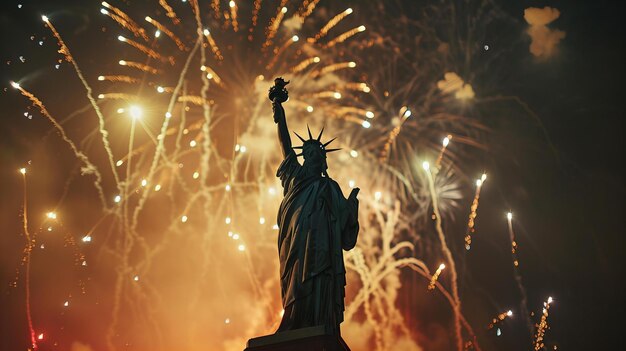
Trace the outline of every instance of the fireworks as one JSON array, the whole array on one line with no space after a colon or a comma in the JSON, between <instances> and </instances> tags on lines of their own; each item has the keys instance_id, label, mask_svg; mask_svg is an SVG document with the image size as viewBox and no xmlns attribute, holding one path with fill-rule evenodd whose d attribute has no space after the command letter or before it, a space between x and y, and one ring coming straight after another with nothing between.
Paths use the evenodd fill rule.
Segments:
<instances>
[{"instance_id":1,"label":"fireworks","mask_svg":"<svg viewBox=\"0 0 626 351\"><path fill-rule=\"evenodd\" d=\"M96 75L87 78L49 17L42 18L56 40L61 57L71 64L95 114L92 134L59 122L39 98L26 89L28 84L10 83L50 121L81 166L81 175L93 180L103 213L84 213L85 221L93 220L93 227L81 229L74 240L93 251L110 267L111 277L92 284L111 296L103 310L111 321L102 332L108 349L118 349L127 344L152 350L172 342L171 334L186 335L180 349L196 350L199 346L227 350L239 349L248 337L273 332L272 324L280 320L276 276L274 215L280 201L280 185L273 176L280 161L266 93L273 77L283 75L292 80L287 113L292 129L300 131L307 122L336 131L343 150L329 161L331 175L343 186L363 188L362 239L357 250L346 254L352 290L346 311L346 328L360 324L362 314L372 327L370 336L377 350L393 349L400 338L413 343L413 334L397 305L400 288L400 269L409 268L424 278L433 293L442 294L454 312L454 333L458 349L467 341L480 350L474 333L462 314L453 249L454 236L443 232L442 220L450 218L465 186L459 179L467 164L462 161L463 146L481 146L479 139L485 129L477 118L463 116L436 83L447 74L436 57L424 54L415 65L408 65L422 48L413 46L402 31L391 30L371 19L371 23L359 23L351 7L315 14L319 1L288 2L158 1L154 8L102 2L101 17L111 23L112 50L101 58L109 63L88 69ZM43 216L50 230L63 229L61 221L72 214L67 201ZM473 232L483 178L477 188L468 226ZM444 261L432 275L420 258L442 257ZM82 302L64 297L55 305L80 310ZM89 270L96 262L77 255L76 264ZM429 250L413 247L417 239L442 249ZM93 136L100 137L102 150L89 147ZM425 47L436 47L442 43L427 37ZM463 100L470 100L468 84L463 82ZM361 50L369 49L372 60L362 60ZM425 155L435 163L417 161L414 155ZM28 309L32 347L37 347ZM31 238L28 242L26 265L30 264ZM436 226L429 220L431 203ZM447 150L453 134L456 147ZM234 300L251 302L241 304L223 303ZM198 316L198 311L212 311L206 316ZM24 227L27 232L25 202Z\"/></svg>"},{"instance_id":2,"label":"fireworks","mask_svg":"<svg viewBox=\"0 0 626 351\"><path fill-rule=\"evenodd\" d=\"M465 246L466 250L470 250L472 241L472 235L475 231L475 220L477 216L477 213L482 186L485 181L487 177L486 174L483 174L480 179L476 179L476 188L474 198L470 210L470 212L465 239Z\"/></svg>"},{"instance_id":3,"label":"fireworks","mask_svg":"<svg viewBox=\"0 0 626 351\"><path fill-rule=\"evenodd\" d=\"M435 289L435 285L441 273L445 268L445 264L442 263L433 275L428 286L428 290L433 290Z\"/></svg>"},{"instance_id":4,"label":"fireworks","mask_svg":"<svg viewBox=\"0 0 626 351\"><path fill-rule=\"evenodd\" d=\"M503 321L508 317L509 317L513 316L513 312L510 310L507 311L499 314L497 316L493 318L491 322L487 327L487 329L492 329L498 323Z\"/></svg>"},{"instance_id":5,"label":"fireworks","mask_svg":"<svg viewBox=\"0 0 626 351\"><path fill-rule=\"evenodd\" d=\"M553 301L552 297L548 297L547 301L543 303L542 315L539 324L536 325L537 330L536 335L534 341L534 350L537 351L544 349L544 339L546 331L549 327L547 321L551 304Z\"/></svg>"}]
</instances>

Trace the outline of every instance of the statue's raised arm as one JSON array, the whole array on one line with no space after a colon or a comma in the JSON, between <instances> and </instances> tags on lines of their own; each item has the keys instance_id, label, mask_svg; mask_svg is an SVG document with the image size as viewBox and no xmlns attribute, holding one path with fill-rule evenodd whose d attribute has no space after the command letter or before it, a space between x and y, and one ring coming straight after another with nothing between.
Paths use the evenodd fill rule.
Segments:
<instances>
[{"instance_id":1,"label":"statue's raised arm","mask_svg":"<svg viewBox=\"0 0 626 351\"><path fill-rule=\"evenodd\" d=\"M275 84L269 89L269 98L272 102L274 118L274 122L277 123L279 140L280 141L283 157L287 157L288 153L293 152L291 141L286 121L285 112L282 106L283 102L287 101L288 97L288 92L285 87L290 82L285 80L281 77L275 79Z\"/></svg>"}]
</instances>

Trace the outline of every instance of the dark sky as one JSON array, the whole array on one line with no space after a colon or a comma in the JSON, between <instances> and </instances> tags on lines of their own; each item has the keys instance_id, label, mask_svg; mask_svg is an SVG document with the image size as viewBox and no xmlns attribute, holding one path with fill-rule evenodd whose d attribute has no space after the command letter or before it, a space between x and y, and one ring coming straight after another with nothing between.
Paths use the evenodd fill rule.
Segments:
<instances>
[{"instance_id":1,"label":"dark sky","mask_svg":"<svg viewBox=\"0 0 626 351\"><path fill-rule=\"evenodd\" d=\"M510 143L521 150L514 159L500 160L497 152L493 152L494 181L492 190L484 194L481 211L493 213L506 210L503 205L512 207L520 224L518 232L521 247L530 249L521 252L522 271L529 293L529 305L534 308L551 293L556 299L550 318L552 337L560 342L563 350L604 349L623 349L625 345L621 323L615 322L624 312L624 223L624 117L624 65L626 61L623 34L624 19L615 1L496 1L512 16L522 20L524 8L550 6L560 9L561 17L551 25L568 33L555 56L545 61L537 61L528 53L510 62L508 74L501 87L503 94L519 96L539 118L535 125L544 127L548 139L539 147ZM41 138L50 129L42 123L34 127L21 114L27 105L9 86L9 80L28 76L39 87L51 85L62 88L64 83L47 78L55 73L51 64L55 46L39 20L39 13L71 13L60 26L74 31L73 47L77 56L87 57L93 48L80 33L93 30L91 20L83 22L84 16L95 8L80 1L10 1L2 1L0 19L0 211L14 211L16 199L6 195L16 186L14 172L29 156L30 138ZM0 282L4 285L14 268L5 261L0 261L4 265ZM36 41L29 40L30 35L47 37L44 51L36 49ZM468 265L476 270L491 271L479 262L468 261ZM17 219L2 215L2 227L14 227L3 222ZM488 289L498 289L499 281L489 283ZM28 61L23 64L18 60L22 53ZM3 331L8 320L2 316ZM484 224L491 229L500 224ZM3 299L1 311L7 308ZM1 235L16 235L13 231ZM24 329L10 328L22 333Z\"/></svg>"}]
</instances>

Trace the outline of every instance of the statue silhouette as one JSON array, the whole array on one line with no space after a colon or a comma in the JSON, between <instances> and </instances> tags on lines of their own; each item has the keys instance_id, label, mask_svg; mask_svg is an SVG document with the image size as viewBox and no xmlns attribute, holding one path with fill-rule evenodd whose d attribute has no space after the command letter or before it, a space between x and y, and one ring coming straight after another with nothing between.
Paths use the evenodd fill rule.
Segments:
<instances>
[{"instance_id":1,"label":"statue silhouette","mask_svg":"<svg viewBox=\"0 0 626 351\"><path fill-rule=\"evenodd\" d=\"M353 189L348 198L344 198L338 183L329 177L327 172L326 153L338 150L326 148L334 139L322 144L323 127L318 137L314 139L309 128L307 140L296 134L304 145L292 147L282 103L288 100L288 93L285 87L288 83L281 78L276 78L274 86L270 88L269 97L273 106L274 120L278 127L278 134L284 159L278 168L277 175L280 179L284 190L284 196L279 209L277 222L279 227L278 242L280 269L281 292L284 314L277 333L308 327L323 326L328 334L340 336L339 324L343 321L345 289L346 281L342 250L350 250L355 246L359 230L358 217L358 188ZM297 156L304 156L304 161L302 165L297 161ZM293 149L302 150L298 155Z\"/></svg>"}]
</instances>

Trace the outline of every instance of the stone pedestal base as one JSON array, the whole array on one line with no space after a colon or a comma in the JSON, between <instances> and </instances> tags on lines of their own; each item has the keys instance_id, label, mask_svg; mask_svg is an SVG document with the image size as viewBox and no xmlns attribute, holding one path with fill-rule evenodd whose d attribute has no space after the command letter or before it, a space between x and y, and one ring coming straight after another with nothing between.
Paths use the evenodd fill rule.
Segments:
<instances>
[{"instance_id":1,"label":"stone pedestal base","mask_svg":"<svg viewBox=\"0 0 626 351\"><path fill-rule=\"evenodd\" d=\"M326 332L324 326L318 326L277 333L275 334L249 339L245 351L343 351L350 351L349 347L341 337Z\"/></svg>"}]
</instances>

